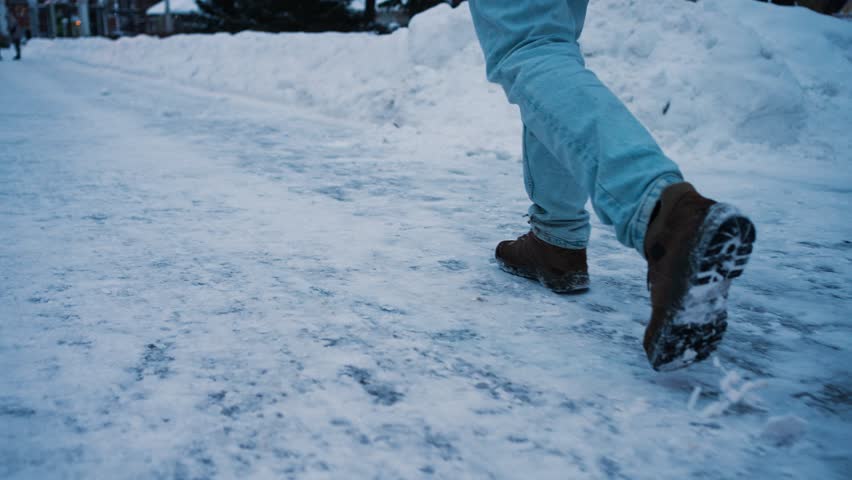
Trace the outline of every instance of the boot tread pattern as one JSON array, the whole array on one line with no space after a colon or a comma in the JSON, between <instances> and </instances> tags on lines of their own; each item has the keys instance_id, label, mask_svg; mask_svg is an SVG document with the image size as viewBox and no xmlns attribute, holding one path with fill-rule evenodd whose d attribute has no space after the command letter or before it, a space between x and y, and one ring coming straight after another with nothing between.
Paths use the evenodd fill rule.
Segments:
<instances>
[{"instance_id":1,"label":"boot tread pattern","mask_svg":"<svg viewBox=\"0 0 852 480\"><path fill-rule=\"evenodd\" d=\"M727 327L727 312L726 307L729 288L732 280L741 276L752 252L756 235L752 222L729 205L715 204L710 210L701 227L698 241L691 254L690 263L691 270L685 295L673 308L664 326L660 329L649 356L654 370L672 370L684 367L707 358L718 346Z\"/></svg>"}]
</instances>

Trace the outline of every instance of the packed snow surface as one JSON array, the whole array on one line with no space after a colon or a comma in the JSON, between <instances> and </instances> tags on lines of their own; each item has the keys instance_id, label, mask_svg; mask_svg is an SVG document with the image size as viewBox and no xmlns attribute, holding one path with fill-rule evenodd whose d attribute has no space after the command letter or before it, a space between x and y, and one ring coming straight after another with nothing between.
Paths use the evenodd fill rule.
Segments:
<instances>
[{"instance_id":1,"label":"packed snow surface","mask_svg":"<svg viewBox=\"0 0 852 480\"><path fill-rule=\"evenodd\" d=\"M847 478L852 466L852 306L851 145L852 100L852 23L804 10L739 0L659 1L595 0L581 42L589 66L623 99L705 194L735 204L757 224L758 240L752 262L731 291L728 335L714 360L665 375L650 370L640 344L649 311L643 261L596 221L590 251L592 290L584 296L560 296L498 270L492 258L495 243L525 232L519 118L497 87L488 84L467 8L438 7L415 18L410 28L384 37L365 34L258 34L30 42L21 62L0 65L0 479L86 478L371 478L520 479Z\"/></svg>"}]
</instances>

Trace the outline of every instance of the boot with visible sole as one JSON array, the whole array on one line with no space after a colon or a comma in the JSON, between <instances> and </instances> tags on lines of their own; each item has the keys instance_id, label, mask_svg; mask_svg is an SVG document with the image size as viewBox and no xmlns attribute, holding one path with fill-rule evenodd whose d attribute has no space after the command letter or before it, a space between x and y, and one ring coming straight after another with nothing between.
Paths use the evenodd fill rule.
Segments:
<instances>
[{"instance_id":1,"label":"boot with visible sole","mask_svg":"<svg viewBox=\"0 0 852 480\"><path fill-rule=\"evenodd\" d=\"M501 242L496 249L496 257L501 268L511 274L539 281L543 285L557 293L579 293L589 289L589 279L586 255L586 249L567 249L548 244L537 237L531 231L515 240Z\"/></svg>"},{"instance_id":2,"label":"boot with visible sole","mask_svg":"<svg viewBox=\"0 0 852 480\"><path fill-rule=\"evenodd\" d=\"M672 370L684 367L707 358L717 347L727 326L726 304L731 281L741 275L751 253L756 236L752 222L732 206L701 197L689 183L678 183L668 187L662 192L659 203L647 230L644 248L648 264L648 278L652 307L652 316L645 333L644 348L654 370Z\"/></svg>"}]
</instances>

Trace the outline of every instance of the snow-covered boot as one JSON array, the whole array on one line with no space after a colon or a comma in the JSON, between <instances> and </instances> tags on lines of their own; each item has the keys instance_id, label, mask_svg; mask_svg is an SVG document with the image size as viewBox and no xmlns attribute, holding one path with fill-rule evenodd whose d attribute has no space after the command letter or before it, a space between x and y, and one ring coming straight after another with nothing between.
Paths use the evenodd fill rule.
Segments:
<instances>
[{"instance_id":1,"label":"snow-covered boot","mask_svg":"<svg viewBox=\"0 0 852 480\"><path fill-rule=\"evenodd\" d=\"M531 231L515 240L501 242L496 249L496 257L502 269L509 273L538 281L546 287L557 293L576 293L590 289L586 253L586 249L566 249L549 244L539 239Z\"/></svg>"},{"instance_id":2,"label":"snow-covered boot","mask_svg":"<svg viewBox=\"0 0 852 480\"><path fill-rule=\"evenodd\" d=\"M673 370L704 359L717 347L727 326L726 304L731 280L741 275L752 251L752 245L756 238L753 223L735 208L703 197L688 183L678 183L668 187L662 192L659 203L649 224L644 243L644 249L648 264L648 279L652 308L652 316L645 333L644 345L649 361L655 370Z\"/></svg>"}]
</instances>

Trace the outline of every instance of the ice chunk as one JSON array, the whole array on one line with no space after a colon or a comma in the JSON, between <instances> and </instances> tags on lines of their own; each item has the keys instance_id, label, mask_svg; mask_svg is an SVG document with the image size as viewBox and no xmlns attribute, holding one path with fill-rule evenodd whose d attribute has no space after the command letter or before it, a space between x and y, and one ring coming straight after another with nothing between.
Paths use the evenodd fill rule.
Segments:
<instances>
[{"instance_id":1,"label":"ice chunk","mask_svg":"<svg viewBox=\"0 0 852 480\"><path fill-rule=\"evenodd\" d=\"M798 416L792 415L770 417L761 434L761 438L765 441L775 446L791 446L799 441L807 433L807 422Z\"/></svg>"}]
</instances>

